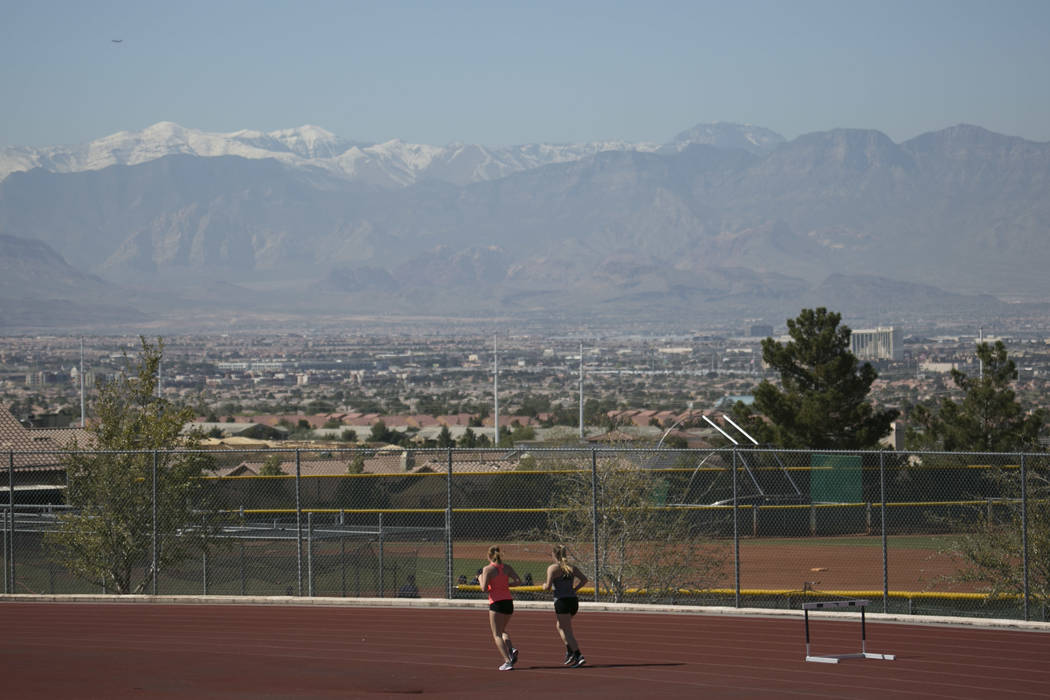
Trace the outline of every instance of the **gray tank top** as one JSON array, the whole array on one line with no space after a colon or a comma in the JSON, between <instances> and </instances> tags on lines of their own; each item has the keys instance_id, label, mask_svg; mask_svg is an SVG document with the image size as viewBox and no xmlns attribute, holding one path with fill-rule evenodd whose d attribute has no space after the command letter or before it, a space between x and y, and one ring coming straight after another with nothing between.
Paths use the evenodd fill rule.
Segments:
<instances>
[{"instance_id":1,"label":"gray tank top","mask_svg":"<svg viewBox=\"0 0 1050 700\"><path fill-rule=\"evenodd\" d=\"M555 599L567 598L572 597L577 597L577 593L573 590L574 578L573 574L565 575L563 571L560 576L552 580L553 591Z\"/></svg>"}]
</instances>

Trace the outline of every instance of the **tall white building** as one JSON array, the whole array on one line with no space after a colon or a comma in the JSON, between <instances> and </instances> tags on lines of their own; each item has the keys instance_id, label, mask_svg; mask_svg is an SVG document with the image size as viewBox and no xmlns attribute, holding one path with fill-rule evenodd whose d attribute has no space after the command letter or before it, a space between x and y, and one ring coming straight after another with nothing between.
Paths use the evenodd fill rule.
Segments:
<instances>
[{"instance_id":1,"label":"tall white building","mask_svg":"<svg viewBox=\"0 0 1050 700\"><path fill-rule=\"evenodd\" d=\"M875 360L879 359L900 360L902 353L901 329L891 326L871 329L852 330L850 341L850 350L859 360Z\"/></svg>"}]
</instances>

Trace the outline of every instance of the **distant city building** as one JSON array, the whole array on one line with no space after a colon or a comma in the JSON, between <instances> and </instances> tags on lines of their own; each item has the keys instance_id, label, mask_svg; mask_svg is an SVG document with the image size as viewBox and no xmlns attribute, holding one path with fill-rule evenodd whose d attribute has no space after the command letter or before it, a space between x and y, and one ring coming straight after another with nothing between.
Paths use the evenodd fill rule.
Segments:
<instances>
[{"instance_id":1,"label":"distant city building","mask_svg":"<svg viewBox=\"0 0 1050 700\"><path fill-rule=\"evenodd\" d=\"M935 373L949 373L953 370L959 368L956 362L942 362L924 361L919 364L919 369L924 372Z\"/></svg>"},{"instance_id":2,"label":"distant city building","mask_svg":"<svg viewBox=\"0 0 1050 700\"><path fill-rule=\"evenodd\" d=\"M904 449L904 445L905 425L900 421L894 421L890 426L891 430L889 435L880 440L880 444L892 450L898 451Z\"/></svg>"},{"instance_id":3,"label":"distant city building","mask_svg":"<svg viewBox=\"0 0 1050 700\"><path fill-rule=\"evenodd\" d=\"M754 404L754 395L733 395L727 394L718 400L713 408L717 410L730 410L737 402L741 402L749 406Z\"/></svg>"},{"instance_id":4,"label":"distant city building","mask_svg":"<svg viewBox=\"0 0 1050 700\"><path fill-rule=\"evenodd\" d=\"M755 325L751 325L749 329L749 337L757 337L761 338L770 337L773 335L773 329L772 325L764 324L757 324Z\"/></svg>"},{"instance_id":5,"label":"distant city building","mask_svg":"<svg viewBox=\"0 0 1050 700\"><path fill-rule=\"evenodd\" d=\"M26 374L25 386L41 386L63 382L68 379L68 375L52 372L41 371L33 373Z\"/></svg>"},{"instance_id":6,"label":"distant city building","mask_svg":"<svg viewBox=\"0 0 1050 700\"><path fill-rule=\"evenodd\" d=\"M901 329L891 326L872 329L853 330L850 339L850 350L859 360L876 360L880 359L893 360L900 360L902 353Z\"/></svg>"},{"instance_id":7,"label":"distant city building","mask_svg":"<svg viewBox=\"0 0 1050 700\"><path fill-rule=\"evenodd\" d=\"M249 360L245 361L223 361L216 364L219 371L240 371L244 372L248 371L259 372L278 372L290 367L292 363L280 360Z\"/></svg>"},{"instance_id":8,"label":"distant city building","mask_svg":"<svg viewBox=\"0 0 1050 700\"><path fill-rule=\"evenodd\" d=\"M91 371L86 371L83 376L85 388L93 388L95 385L95 373ZM79 384L80 374L78 368L74 366L70 369L69 377L70 381L75 384Z\"/></svg>"}]
</instances>

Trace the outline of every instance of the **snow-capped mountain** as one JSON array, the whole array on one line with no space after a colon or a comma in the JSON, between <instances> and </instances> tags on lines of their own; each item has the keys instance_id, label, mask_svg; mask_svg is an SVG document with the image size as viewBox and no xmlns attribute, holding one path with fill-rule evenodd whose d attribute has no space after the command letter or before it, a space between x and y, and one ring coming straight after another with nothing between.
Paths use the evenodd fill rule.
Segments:
<instances>
[{"instance_id":1,"label":"snow-capped mountain","mask_svg":"<svg viewBox=\"0 0 1050 700\"><path fill-rule=\"evenodd\" d=\"M306 125L296 128L265 132L249 130L241 130L227 135L221 134L212 135L220 138L225 137L244 145L276 153L286 152L307 159L322 159L336 157L356 145L360 145L337 136L326 130L312 125Z\"/></svg>"},{"instance_id":2,"label":"snow-capped mountain","mask_svg":"<svg viewBox=\"0 0 1050 700\"><path fill-rule=\"evenodd\" d=\"M319 168L345 178L382 187L401 187L429 179L459 185L496 179L544 165L576 161L605 151L652 152L683 149L691 143L702 143L723 148L740 148L753 152L770 149L785 140L780 135L760 127L725 124L700 125L681 134L670 144L606 141L560 144L544 143L497 147L457 143L440 146L406 143L397 139L375 144L350 141L314 125L268 132L249 130L219 133L187 128L171 122L160 122L140 131L123 131L80 145L37 148L12 147L0 149L0 181L11 173L39 168L58 173L98 170L114 165L136 165L177 153L202 157L235 156L251 159L272 158L294 167Z\"/></svg>"},{"instance_id":3,"label":"snow-capped mountain","mask_svg":"<svg viewBox=\"0 0 1050 700\"><path fill-rule=\"evenodd\" d=\"M699 124L677 135L668 147L676 151L680 151L693 144L703 144L725 149L739 149L758 154L763 154L773 150L785 142L785 138L777 133L760 126L735 124L724 122L706 124Z\"/></svg>"},{"instance_id":4,"label":"snow-capped mountain","mask_svg":"<svg viewBox=\"0 0 1050 700\"><path fill-rule=\"evenodd\" d=\"M160 122L140 131L123 131L80 145L37 148L6 148L0 151L0 180L13 172L38 168L61 173L97 170L114 165L136 165L170 155L181 154L203 157L236 156L253 159L272 158L295 164L340 154L355 145L318 127L308 126L267 133L243 130L227 134L185 128L172 122Z\"/></svg>"}]
</instances>

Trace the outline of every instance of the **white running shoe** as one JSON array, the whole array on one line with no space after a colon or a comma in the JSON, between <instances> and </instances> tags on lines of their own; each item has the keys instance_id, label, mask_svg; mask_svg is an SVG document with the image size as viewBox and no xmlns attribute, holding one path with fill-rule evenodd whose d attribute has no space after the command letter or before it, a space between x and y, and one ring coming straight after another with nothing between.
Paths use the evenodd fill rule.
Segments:
<instances>
[{"instance_id":1,"label":"white running shoe","mask_svg":"<svg viewBox=\"0 0 1050 700\"><path fill-rule=\"evenodd\" d=\"M505 662L497 669L500 671L510 671L514 669L513 663Z\"/></svg>"}]
</instances>

